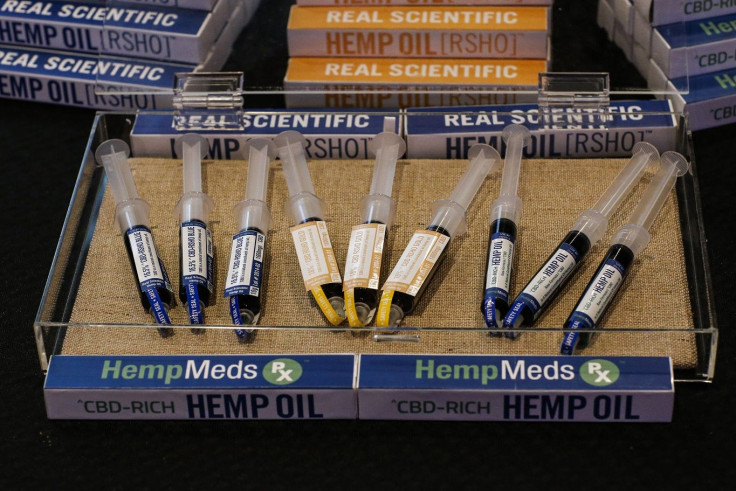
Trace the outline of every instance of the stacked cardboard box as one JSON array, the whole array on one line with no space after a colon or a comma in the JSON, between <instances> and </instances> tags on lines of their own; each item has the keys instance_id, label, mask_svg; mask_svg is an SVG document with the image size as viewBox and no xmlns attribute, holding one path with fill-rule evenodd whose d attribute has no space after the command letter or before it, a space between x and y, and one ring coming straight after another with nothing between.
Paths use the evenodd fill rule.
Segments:
<instances>
[{"instance_id":1,"label":"stacked cardboard box","mask_svg":"<svg viewBox=\"0 0 736 491\"><path fill-rule=\"evenodd\" d=\"M0 0L0 97L31 100L99 109L149 109L170 107L175 72L218 71L225 62L238 35L249 20L260 0L154 0L144 3L134 0L98 1L92 0L64 1Z\"/></svg>"},{"instance_id":2,"label":"stacked cardboard box","mask_svg":"<svg viewBox=\"0 0 736 491\"><path fill-rule=\"evenodd\" d=\"M284 80L287 107L395 108L402 107L515 102L523 98L513 92L536 90L539 73L548 69L552 0L465 0L420 2L404 0L366 2L362 0L298 0L291 10L288 25L289 66Z\"/></svg>"},{"instance_id":3,"label":"stacked cardboard box","mask_svg":"<svg viewBox=\"0 0 736 491\"><path fill-rule=\"evenodd\" d=\"M736 122L736 2L718 2L707 0L598 0L598 22L645 78L650 89L671 99L675 111L689 113L690 129L698 130Z\"/></svg>"}]
</instances>

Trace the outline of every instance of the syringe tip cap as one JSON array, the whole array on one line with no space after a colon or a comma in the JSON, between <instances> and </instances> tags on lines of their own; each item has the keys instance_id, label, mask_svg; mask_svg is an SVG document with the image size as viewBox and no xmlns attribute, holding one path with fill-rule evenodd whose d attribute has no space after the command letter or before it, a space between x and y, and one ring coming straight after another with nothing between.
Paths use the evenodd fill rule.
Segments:
<instances>
[{"instance_id":1,"label":"syringe tip cap","mask_svg":"<svg viewBox=\"0 0 736 491\"><path fill-rule=\"evenodd\" d=\"M252 138L245 143L244 148L244 152L247 158L250 154L251 147L252 148L259 151L263 151L264 148L267 149L268 160L273 160L278 155L278 151L275 144L272 140L265 138Z\"/></svg>"},{"instance_id":2,"label":"syringe tip cap","mask_svg":"<svg viewBox=\"0 0 736 491\"><path fill-rule=\"evenodd\" d=\"M199 144L199 148L200 158L204 158L208 152L208 148L206 140L203 136L195 133L186 133L176 140L174 148L177 155L183 156L183 149L185 144L190 147L193 147Z\"/></svg>"},{"instance_id":3,"label":"syringe tip cap","mask_svg":"<svg viewBox=\"0 0 736 491\"><path fill-rule=\"evenodd\" d=\"M130 148L128 144L122 140L118 139L109 139L100 144L95 151L95 160L101 165L103 165L103 158L116 153L124 153L126 158L130 155Z\"/></svg>"},{"instance_id":4,"label":"syringe tip cap","mask_svg":"<svg viewBox=\"0 0 736 491\"><path fill-rule=\"evenodd\" d=\"M274 144L278 147L283 147L288 146L295 143L301 143L302 145L306 145L306 139L300 132L292 130L288 130L280 133L273 140Z\"/></svg>"},{"instance_id":5,"label":"syringe tip cap","mask_svg":"<svg viewBox=\"0 0 736 491\"><path fill-rule=\"evenodd\" d=\"M522 148L525 147L531 143L531 133L529 129L522 125L516 124L512 124L505 127L503 131L502 135L504 142L508 142L512 138L518 136L522 138L523 143Z\"/></svg>"},{"instance_id":6,"label":"syringe tip cap","mask_svg":"<svg viewBox=\"0 0 736 491\"><path fill-rule=\"evenodd\" d=\"M677 174L678 178L686 173L691 172L691 168L690 164L685 157L681 154L677 152L671 151L667 151L662 154L661 159L662 165L668 163L675 167Z\"/></svg>"},{"instance_id":7,"label":"syringe tip cap","mask_svg":"<svg viewBox=\"0 0 736 491\"><path fill-rule=\"evenodd\" d=\"M486 144L475 144L468 150L468 159L473 160L478 157L484 158L490 160L494 160L489 171L491 172L498 168L501 164L501 157L497 150Z\"/></svg>"}]
</instances>

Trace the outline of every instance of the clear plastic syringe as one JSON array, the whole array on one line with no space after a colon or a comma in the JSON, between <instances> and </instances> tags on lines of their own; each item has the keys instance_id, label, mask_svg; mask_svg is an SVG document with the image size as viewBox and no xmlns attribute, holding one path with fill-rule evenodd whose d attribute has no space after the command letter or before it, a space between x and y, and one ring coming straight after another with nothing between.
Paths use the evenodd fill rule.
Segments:
<instances>
[{"instance_id":1,"label":"clear plastic syringe","mask_svg":"<svg viewBox=\"0 0 736 491\"><path fill-rule=\"evenodd\" d=\"M653 145L645 142L638 142L632 150L632 157L593 207L582 212L571 229L513 302L503 322L503 328L508 330L533 324L571 277L592 246L597 243L604 234L608 226L608 219L639 180L650 162L659 158L659 153ZM504 334L511 338L516 337L517 333L510 331Z\"/></svg>"},{"instance_id":2,"label":"clear plastic syringe","mask_svg":"<svg viewBox=\"0 0 736 491\"><path fill-rule=\"evenodd\" d=\"M342 323L346 318L342 288L342 280L332 247L326 224L323 219L324 201L316 196L307 165L305 147L306 139L297 131L286 131L279 134L274 140L286 179L290 197L285 207L294 224L290 229L295 246L306 289L311 292L321 311L329 323L336 326Z\"/></svg>"},{"instance_id":3,"label":"clear plastic syringe","mask_svg":"<svg viewBox=\"0 0 736 491\"><path fill-rule=\"evenodd\" d=\"M419 230L414 233L402 255L382 288L382 294L376 317L376 327L387 328L398 326L406 315L411 313L442 262L451 239L467 231L466 211L489 172L502 162L497 150L485 144L479 144L471 147L468 154L470 161L468 168L457 184L449 199L440 199L434 202L432 218L425 230Z\"/></svg>"},{"instance_id":4,"label":"clear plastic syringe","mask_svg":"<svg viewBox=\"0 0 736 491\"><path fill-rule=\"evenodd\" d=\"M660 161L660 167L645 190L628 222L617 231L606 254L578 302L565 323L566 329L594 329L605 313L624 281L636 256L640 254L648 244L651 238L649 229L659 213L675 184L678 177L687 173L690 167L688 161L679 153L669 151L662 154ZM570 331L565 334L560 349L561 354L573 354L576 348L586 348L592 336L591 332L580 332Z\"/></svg>"},{"instance_id":5,"label":"clear plastic syringe","mask_svg":"<svg viewBox=\"0 0 736 491\"><path fill-rule=\"evenodd\" d=\"M275 144L270 140L263 138L253 138L246 143L245 150L248 157L248 166L245 198L235 206L235 212L238 222L238 232L233 238L224 295L229 298L230 311L233 324L240 326L252 326L258 322L261 312L261 286L264 273L264 256L266 235L271 225L272 219L266 200L269 177L269 164L277 155ZM248 343L254 340L254 330L243 327L234 330L240 342Z\"/></svg>"},{"instance_id":6,"label":"clear plastic syringe","mask_svg":"<svg viewBox=\"0 0 736 491\"><path fill-rule=\"evenodd\" d=\"M363 327L372 321L378 302L378 291L384 241L395 215L395 204L391 197L397 160L404 154L406 147L404 140L395 133L396 117L385 117L384 122L384 131L375 136L369 144L369 152L375 156L375 162L370 191L360 202L362 224L352 228L345 268L343 287L346 313L350 327Z\"/></svg>"},{"instance_id":7,"label":"clear plastic syringe","mask_svg":"<svg viewBox=\"0 0 736 491\"><path fill-rule=\"evenodd\" d=\"M517 227L522 211L522 201L517 193L523 150L531 141L531 133L526 127L514 124L506 127L503 132L503 138L506 143L506 150L499 196L491 205L491 223L489 237L483 300L481 304L481 310L484 316L486 326L493 329L501 327L503 318L508 310L509 293Z\"/></svg>"},{"instance_id":8,"label":"clear plastic syringe","mask_svg":"<svg viewBox=\"0 0 736 491\"><path fill-rule=\"evenodd\" d=\"M214 289L214 257L211 233L208 227L208 215L214 207L214 201L202 191L201 161L208 149L206 139L199 134L189 133L180 137L175 145L178 154L182 156L183 193L176 206L180 224L180 255L179 298L187 307L190 324L204 324L204 307L210 305ZM192 329L196 333L201 333L203 329Z\"/></svg>"},{"instance_id":9,"label":"clear plastic syringe","mask_svg":"<svg viewBox=\"0 0 736 491\"><path fill-rule=\"evenodd\" d=\"M158 255L149 223L149 215L150 205L139 197L127 159L130 153L129 146L123 140L112 139L104 142L98 146L95 155L97 162L103 166L116 204L116 217L119 228L123 236L128 257L138 285L140 301L144 309L152 314L158 324L172 324L167 311L175 305L174 293L164 265ZM169 337L175 333L171 327L161 327L157 330L162 337Z\"/></svg>"}]
</instances>

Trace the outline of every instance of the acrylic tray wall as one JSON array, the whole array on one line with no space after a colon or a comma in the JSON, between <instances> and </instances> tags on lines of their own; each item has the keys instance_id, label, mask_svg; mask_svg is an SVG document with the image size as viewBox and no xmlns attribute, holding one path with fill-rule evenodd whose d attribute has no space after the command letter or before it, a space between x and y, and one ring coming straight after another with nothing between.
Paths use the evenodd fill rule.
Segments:
<instances>
[{"instance_id":1,"label":"acrylic tray wall","mask_svg":"<svg viewBox=\"0 0 736 491\"><path fill-rule=\"evenodd\" d=\"M206 311L205 334L192 334L179 304L174 338L161 340L151 319L140 309L119 233L110 239L115 252L107 260L121 266L120 278L103 277L109 294L92 295L85 289L85 276L94 268L95 234L114 229L104 195L104 174L94 161L93 150L106 138L127 138L136 115L101 113L96 120L34 328L43 370L53 354L236 354L265 353L391 353L556 355L564 332L558 317L567 315L606 249L607 241L635 202L630 198L622 207L621 218L612 220L608 234L590 254L582 270L561 294L556 305L517 341L490 338L483 326L479 304L488 226L487 208L498 190L499 174L490 176L469 211L470 233L452 243L447 260L417 308L418 316L407 319L401 342L375 342L371 327L355 334L345 325L339 328L328 327L305 290L295 260L280 197L272 190L269 203L278 225L269 234L266 269L283 271L265 282L265 315L252 344L238 344L227 321L222 293L222 263L216 288L217 304ZM585 354L607 356L672 356L677 381L709 381L714 373L717 328L712 308L710 278L702 229L696 176L687 176L678 182L676 193L668 203L670 216L659 220L673 238L669 244L651 243L612 308L609 320ZM517 292L587 203L584 193L602 191L606 185L594 183L590 174L571 172L549 192L565 202L565 209L546 201L538 189L525 188L525 181L543 182L522 173L521 193L537 193L536 200L526 195L512 295ZM381 279L387 276L412 231L424 227L432 200L426 190L435 184L415 170L437 168L442 162L401 161L396 176L406 187L397 197L399 214L388 243L395 250L385 261ZM338 172L314 173L315 187L329 203L335 191L349 181L357 187L350 205L331 204L326 218L341 269L351 226L358 224L357 201L368 190L370 162L334 162ZM172 209L160 199L177 201L180 175L173 171L169 193L146 197L159 217L152 224L159 248L176 250L179 241L163 240L177 228ZM238 195L223 197L216 189L208 190L218 203L221 221L214 226L220 256L228 253L233 229L225 222L244 188L235 184ZM79 317L79 307L94 312L98 304L112 303L108 297L133 299L132 317L100 314ZM544 166L548 172L556 166L613 165L620 160L588 163L552 160L525 164ZM449 161L443 179L454 184L467 161ZM676 149L693 159L688 135L683 122ZM162 252L172 278L177 278L176 252ZM283 186L279 162L274 162L271 177L273 187ZM328 168L329 162L312 162L312 171ZM241 177L244 184L246 164L240 161ZM626 314L635 304L639 315ZM661 267L669 259L675 267ZM636 287L644 288L643 294L635 295Z\"/></svg>"}]
</instances>

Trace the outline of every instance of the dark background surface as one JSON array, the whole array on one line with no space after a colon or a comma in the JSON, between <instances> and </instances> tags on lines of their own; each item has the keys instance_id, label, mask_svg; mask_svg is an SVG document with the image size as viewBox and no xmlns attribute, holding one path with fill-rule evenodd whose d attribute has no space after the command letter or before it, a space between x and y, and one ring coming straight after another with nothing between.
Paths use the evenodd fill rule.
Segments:
<instances>
[{"instance_id":1,"label":"dark background surface","mask_svg":"<svg viewBox=\"0 0 736 491\"><path fill-rule=\"evenodd\" d=\"M342 487L365 488L495 488L500 486L602 488L732 489L735 463L734 399L734 346L733 247L731 242L736 226L734 207L736 125L695 132L694 142L720 337L714 383L677 385L673 421L667 424L466 423L347 421L150 422L52 421L45 417L41 374L31 327L36 313L93 119L94 111L34 103L0 100L0 185L2 189L2 295L0 356L2 367L0 410L1 489L92 489L191 489L201 486L258 489L295 487L313 489ZM587 67L592 70L613 66L619 86L643 82L594 22L595 2L557 1L554 24L554 70ZM270 60L263 75L277 81L285 66L283 46L274 45L254 47L265 31L283 28L283 21L265 8L283 8L288 1L265 0L257 16L238 41L239 48L225 68L252 71L248 52L259 48Z\"/></svg>"}]
</instances>

